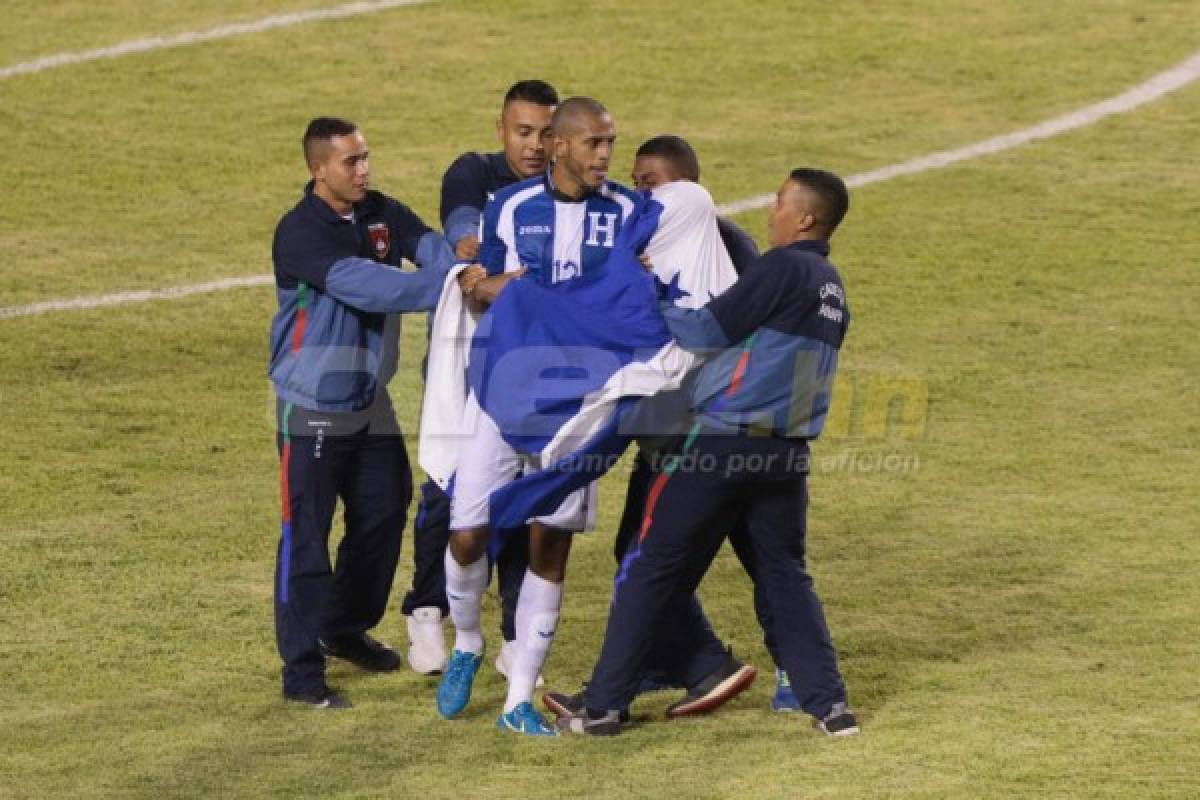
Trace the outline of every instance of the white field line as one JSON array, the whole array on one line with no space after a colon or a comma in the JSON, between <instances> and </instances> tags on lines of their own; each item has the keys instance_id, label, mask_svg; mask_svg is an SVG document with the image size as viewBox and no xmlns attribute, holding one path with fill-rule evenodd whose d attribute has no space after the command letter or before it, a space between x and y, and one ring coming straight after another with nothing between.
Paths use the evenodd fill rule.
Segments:
<instances>
[{"instance_id":1,"label":"white field line","mask_svg":"<svg viewBox=\"0 0 1200 800\"><path fill-rule=\"evenodd\" d=\"M61 311L84 310L156 300L177 298L244 287L265 285L273 283L273 275L269 274L254 275L221 279L203 283L160 289L120 292L109 294L45 301L18 307L0 308L0 318L35 315Z\"/></svg>"},{"instance_id":2,"label":"white field line","mask_svg":"<svg viewBox=\"0 0 1200 800\"><path fill-rule=\"evenodd\" d=\"M6 67L0 68L0 80L67 65L82 63L156 50L183 46L296 25L318 20L334 19L372 13L398 7L422 4L430 0L376 0L369 2L355 2L335 7L274 15L250 22L230 24L202 31L191 31L169 36L158 36L128 41L112 46L85 51L60 53Z\"/></svg>"},{"instance_id":3,"label":"white field line","mask_svg":"<svg viewBox=\"0 0 1200 800\"><path fill-rule=\"evenodd\" d=\"M850 189L898 177L941 168L969 159L1000 152L1091 125L1109 116L1130 111L1196 81L1200 76L1200 51L1183 62L1116 96L1026 128L955 149L940 151L849 177L846 182ZM718 213L729 215L766 207L773 198L773 194L763 194L732 202L718 207Z\"/></svg>"},{"instance_id":4,"label":"white field line","mask_svg":"<svg viewBox=\"0 0 1200 800\"><path fill-rule=\"evenodd\" d=\"M849 177L846 182L852 188L940 168L972 158L996 153L1087 126L1115 114L1128 112L1200 79L1200 51L1181 63L1116 96L1030 127L955 149L940 151ZM273 279L270 273L211 281L207 283L154 290L134 291L50 301L0 309L0 319L69 310L80 310L179 297L240 287L270 284ZM719 206L718 214L730 215L767 206L774 195L763 194Z\"/></svg>"}]
</instances>

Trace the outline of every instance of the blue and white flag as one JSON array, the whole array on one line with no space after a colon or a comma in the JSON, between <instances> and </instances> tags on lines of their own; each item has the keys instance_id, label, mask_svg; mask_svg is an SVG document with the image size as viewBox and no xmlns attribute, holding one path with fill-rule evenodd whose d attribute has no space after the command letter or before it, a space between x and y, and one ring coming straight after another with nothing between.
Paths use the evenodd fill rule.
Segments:
<instances>
[{"instance_id":1,"label":"blue and white flag","mask_svg":"<svg viewBox=\"0 0 1200 800\"><path fill-rule=\"evenodd\" d=\"M621 427L639 398L677 388L698 359L674 343L657 308L660 295L681 307L698 308L730 286L737 277L717 230L714 203L706 190L693 182L675 182L659 188L639 203L621 229L611 255L602 271L549 287L527 279L511 282L481 320L472 342L467 373L469 387L508 443L519 452L535 456L543 467L492 493L491 522L493 529L516 527L536 516L552 513L569 493L597 479L615 464L632 437ZM653 275L641 265L640 253L653 264Z\"/></svg>"}]
</instances>

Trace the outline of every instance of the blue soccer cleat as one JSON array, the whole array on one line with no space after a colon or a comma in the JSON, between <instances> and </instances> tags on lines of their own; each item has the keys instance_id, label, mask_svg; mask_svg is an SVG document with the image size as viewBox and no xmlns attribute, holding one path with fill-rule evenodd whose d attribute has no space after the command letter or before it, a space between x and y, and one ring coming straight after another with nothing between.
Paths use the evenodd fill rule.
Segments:
<instances>
[{"instance_id":1,"label":"blue soccer cleat","mask_svg":"<svg viewBox=\"0 0 1200 800\"><path fill-rule=\"evenodd\" d=\"M530 702L522 702L509 712L503 713L497 718L496 727L500 730L513 732L529 736L556 736L557 732L555 728L549 725L541 714L535 710Z\"/></svg>"},{"instance_id":2,"label":"blue soccer cleat","mask_svg":"<svg viewBox=\"0 0 1200 800\"><path fill-rule=\"evenodd\" d=\"M776 690L771 705L772 709L777 712L789 712L801 710L800 704L791 687L787 673L782 669L777 668L776 672L777 678Z\"/></svg>"},{"instance_id":3,"label":"blue soccer cleat","mask_svg":"<svg viewBox=\"0 0 1200 800\"><path fill-rule=\"evenodd\" d=\"M445 718L450 719L458 715L468 705L474 680L482 660L482 655L454 650L450 658L437 691L437 708L440 715Z\"/></svg>"}]
</instances>

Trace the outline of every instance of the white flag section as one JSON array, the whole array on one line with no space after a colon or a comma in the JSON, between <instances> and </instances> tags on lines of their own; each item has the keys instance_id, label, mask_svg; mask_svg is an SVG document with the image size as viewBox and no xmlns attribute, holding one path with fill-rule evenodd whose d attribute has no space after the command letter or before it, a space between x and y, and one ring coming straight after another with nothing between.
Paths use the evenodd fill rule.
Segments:
<instances>
[{"instance_id":1,"label":"white flag section","mask_svg":"<svg viewBox=\"0 0 1200 800\"><path fill-rule=\"evenodd\" d=\"M660 297L682 307L698 308L730 286L737 277L717 230L714 203L707 191L695 183L677 182L659 188L639 204L625 222L603 272L547 287L523 278L510 283L480 321L471 343L466 342L472 323L450 278L435 317L422 419L418 462L443 488L449 485L457 455L475 421L463 419L467 387L515 451L536 456L543 469L522 477L491 495L491 523L494 528L518 527L531 517L551 513L568 493L592 481L611 468L632 438L620 425L639 398L677 388L698 359L674 343L658 310ZM652 262L653 276L639 262L641 252Z\"/></svg>"},{"instance_id":2,"label":"white flag section","mask_svg":"<svg viewBox=\"0 0 1200 800\"><path fill-rule=\"evenodd\" d=\"M664 291L664 299L679 307L698 309L729 287L738 277L719 234L714 204L708 192L697 183L674 182L656 189L651 196L663 206L656 229L643 251ZM619 398L647 396L677 388L684 376L696 366L697 356L671 341L647 361L633 361L612 375L601 389L586 396L578 413L565 421L542 452L542 464L553 464L567 458L603 430L610 421Z\"/></svg>"},{"instance_id":3,"label":"white flag section","mask_svg":"<svg viewBox=\"0 0 1200 800\"><path fill-rule=\"evenodd\" d=\"M456 468L459 449L466 433L470 431L474 421L465 419L467 394L466 373L470 345L476 329L476 320L464 301L457 279L467 264L458 264L447 275L431 326L429 352L426 365L425 386L419 427L418 462L432 480L445 491Z\"/></svg>"}]
</instances>

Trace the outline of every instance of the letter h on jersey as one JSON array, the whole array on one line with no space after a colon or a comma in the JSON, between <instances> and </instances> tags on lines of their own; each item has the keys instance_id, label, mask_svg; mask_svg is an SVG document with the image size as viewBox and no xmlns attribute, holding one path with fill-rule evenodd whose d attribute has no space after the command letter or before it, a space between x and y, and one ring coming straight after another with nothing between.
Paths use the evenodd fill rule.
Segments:
<instances>
[{"instance_id":1,"label":"letter h on jersey","mask_svg":"<svg viewBox=\"0 0 1200 800\"><path fill-rule=\"evenodd\" d=\"M589 246L602 246L610 249L614 244L617 221L617 214L601 212L587 212L589 233L586 243ZM603 242L599 241L600 235L604 238Z\"/></svg>"}]
</instances>

